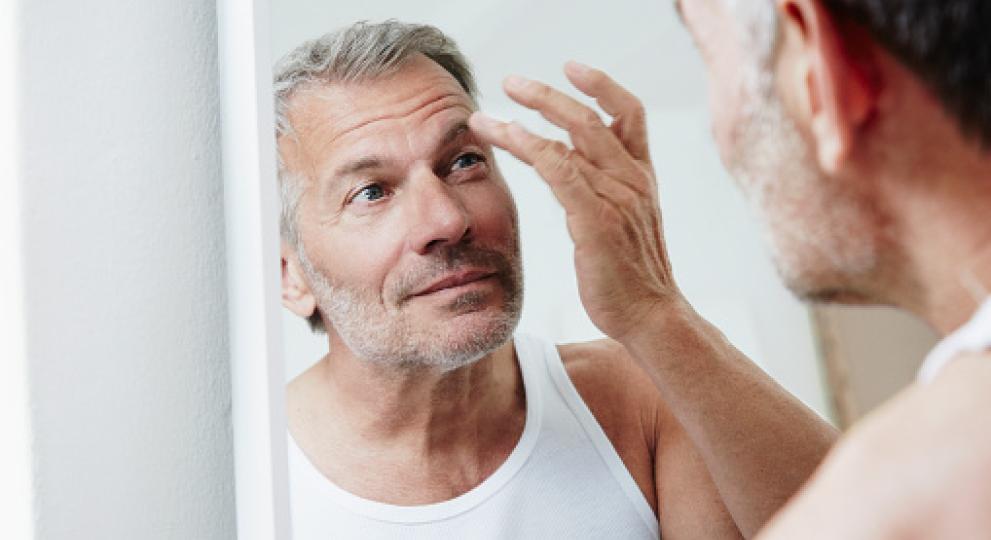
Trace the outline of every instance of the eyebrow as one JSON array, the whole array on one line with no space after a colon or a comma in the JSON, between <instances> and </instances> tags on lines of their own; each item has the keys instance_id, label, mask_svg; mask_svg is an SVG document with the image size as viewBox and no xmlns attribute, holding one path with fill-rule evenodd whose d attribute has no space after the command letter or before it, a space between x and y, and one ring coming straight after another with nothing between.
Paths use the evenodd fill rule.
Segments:
<instances>
[{"instance_id":1,"label":"eyebrow","mask_svg":"<svg viewBox=\"0 0 991 540\"><path fill-rule=\"evenodd\" d=\"M457 122L450 127L448 129L441 138L437 148L442 148L451 144L460 138L465 134L471 132L466 120L462 120Z\"/></svg>"},{"instance_id":2,"label":"eyebrow","mask_svg":"<svg viewBox=\"0 0 991 540\"><path fill-rule=\"evenodd\" d=\"M344 164L335 171L333 178L339 178L345 176L353 175L366 170L379 168L383 166L385 160L376 156L369 156Z\"/></svg>"},{"instance_id":3,"label":"eyebrow","mask_svg":"<svg viewBox=\"0 0 991 540\"><path fill-rule=\"evenodd\" d=\"M369 170L383 167L388 160L375 155L360 158L344 164L335 171L332 178L339 178L355 174ZM466 121L462 120L451 125L448 129L442 136L437 144L436 149L441 149L450 145L471 131Z\"/></svg>"}]
</instances>

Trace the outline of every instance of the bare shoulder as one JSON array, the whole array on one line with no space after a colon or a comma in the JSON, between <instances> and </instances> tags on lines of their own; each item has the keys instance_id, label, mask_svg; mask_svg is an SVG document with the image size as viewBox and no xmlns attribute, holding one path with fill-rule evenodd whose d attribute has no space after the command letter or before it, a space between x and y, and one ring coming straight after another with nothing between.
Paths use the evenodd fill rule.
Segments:
<instances>
[{"instance_id":1,"label":"bare shoulder","mask_svg":"<svg viewBox=\"0 0 991 540\"><path fill-rule=\"evenodd\" d=\"M636 422L646 431L655 429L657 409L661 404L661 396L646 373L633 359L622 345L610 339L604 339L590 342L561 345L559 351L566 371L582 398L603 427L628 426Z\"/></svg>"},{"instance_id":2,"label":"bare shoulder","mask_svg":"<svg viewBox=\"0 0 991 540\"><path fill-rule=\"evenodd\" d=\"M647 375L619 343L608 339L593 342L561 345L559 350L566 372L580 395L605 433L652 508L657 511L654 462L658 438L658 421L662 403L659 393Z\"/></svg>"},{"instance_id":3,"label":"bare shoulder","mask_svg":"<svg viewBox=\"0 0 991 540\"><path fill-rule=\"evenodd\" d=\"M941 441L950 444L961 441L986 441L991 446L991 430L983 429L973 432L969 430L978 426L987 426L986 412L991 409L991 353L971 354L958 357L932 383L912 386L869 416L850 433L849 438L859 437L880 445L884 440L902 441L916 436L928 438L939 436L933 443Z\"/></svg>"},{"instance_id":4,"label":"bare shoulder","mask_svg":"<svg viewBox=\"0 0 991 540\"><path fill-rule=\"evenodd\" d=\"M841 439L801 496L783 511L762 538L794 538L793 534L813 524L824 534L814 538L991 538L991 461L991 432L988 428L987 411L991 410L991 354L970 354L956 359L931 383L912 386L863 419Z\"/></svg>"}]
</instances>

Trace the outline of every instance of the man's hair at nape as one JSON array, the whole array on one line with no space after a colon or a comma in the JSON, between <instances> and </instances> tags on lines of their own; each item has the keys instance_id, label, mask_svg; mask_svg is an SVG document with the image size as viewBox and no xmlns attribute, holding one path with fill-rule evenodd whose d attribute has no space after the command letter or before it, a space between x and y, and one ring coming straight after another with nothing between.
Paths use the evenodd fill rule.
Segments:
<instances>
[{"instance_id":1,"label":"man's hair at nape","mask_svg":"<svg viewBox=\"0 0 991 540\"><path fill-rule=\"evenodd\" d=\"M433 26L389 20L378 23L362 21L326 34L318 38L304 42L281 58L274 67L273 84L275 105L276 137L294 136L289 117L289 109L294 94L306 87L323 84L358 83L395 73L412 55L421 54L435 62L451 74L473 101L477 95L476 84L469 63L452 39ZM298 251L302 251L297 224L297 212L306 179L301 172L288 170L281 155L277 155L281 205L280 228L282 238ZM308 319L312 330L319 331L325 330L318 309Z\"/></svg>"},{"instance_id":2,"label":"man's hair at nape","mask_svg":"<svg viewBox=\"0 0 991 540\"><path fill-rule=\"evenodd\" d=\"M944 108L955 120L964 134L980 143L986 148L991 148L991 41L988 37L988 29L991 25L991 0L819 0L834 17L856 24L867 30L876 41L918 77L936 97ZM744 48L757 55L763 74L759 77L762 88L770 88L766 75L777 48L778 22L772 0L724 0L743 27Z\"/></svg>"},{"instance_id":3,"label":"man's hair at nape","mask_svg":"<svg viewBox=\"0 0 991 540\"><path fill-rule=\"evenodd\" d=\"M976 139L986 148L991 148L991 40L988 33L991 26L991 2L987 0L826 0L825 4L836 16L855 22L868 30L875 39L921 79L956 120L965 134Z\"/></svg>"}]
</instances>

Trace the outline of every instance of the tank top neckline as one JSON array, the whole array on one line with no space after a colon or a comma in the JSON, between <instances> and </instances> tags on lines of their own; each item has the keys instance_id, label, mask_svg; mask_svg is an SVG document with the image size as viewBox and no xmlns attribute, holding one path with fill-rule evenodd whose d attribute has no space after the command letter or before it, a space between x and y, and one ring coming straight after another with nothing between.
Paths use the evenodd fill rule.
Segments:
<instances>
[{"instance_id":1,"label":"tank top neckline","mask_svg":"<svg viewBox=\"0 0 991 540\"><path fill-rule=\"evenodd\" d=\"M468 511L480 505L504 487L518 473L532 453L540 433L542 418L542 400L539 377L543 366L533 365L538 361L543 362L543 355L529 349L537 346L531 341L515 335L514 339L515 355L523 382L526 412L524 427L517 443L505 461L488 477L477 486L460 495L448 500L422 505L398 505L380 502L358 496L347 491L334 483L317 469L299 447L291 434L287 431L290 466L305 468L305 476L316 481L316 489L330 500L352 512L376 520L397 523L427 523L448 519Z\"/></svg>"}]
</instances>

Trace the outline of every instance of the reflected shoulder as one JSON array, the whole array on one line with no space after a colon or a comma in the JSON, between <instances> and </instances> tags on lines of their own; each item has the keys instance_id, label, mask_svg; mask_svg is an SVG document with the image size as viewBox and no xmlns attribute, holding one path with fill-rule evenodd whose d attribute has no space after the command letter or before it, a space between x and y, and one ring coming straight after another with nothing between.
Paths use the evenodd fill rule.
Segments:
<instances>
[{"instance_id":1,"label":"reflected shoulder","mask_svg":"<svg viewBox=\"0 0 991 540\"><path fill-rule=\"evenodd\" d=\"M566 371L577 390L596 418L608 433L612 427L624 426L629 430L634 420L640 427L640 431L653 442L658 412L664 406L660 394L645 372L634 360L622 345L610 338L595 341L562 345L558 347Z\"/></svg>"}]
</instances>

